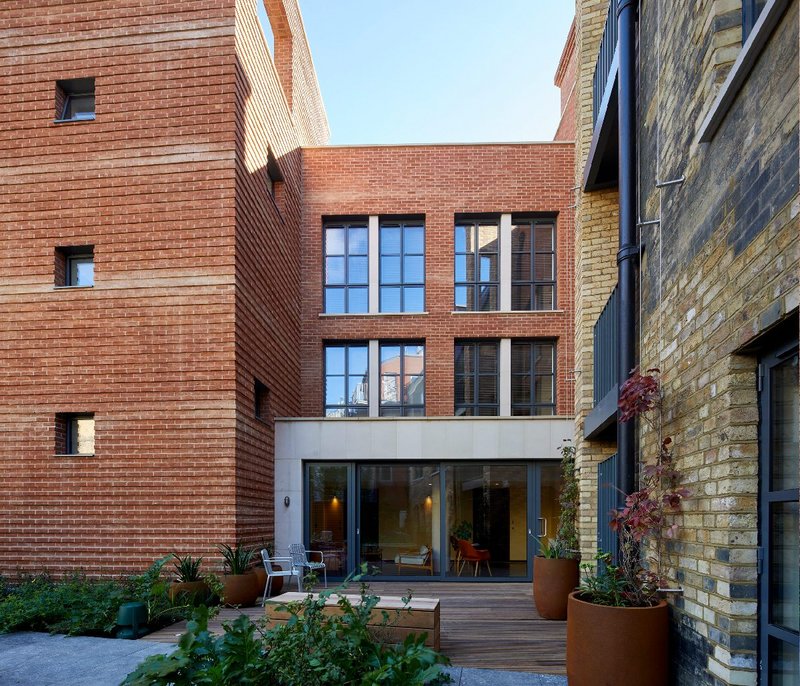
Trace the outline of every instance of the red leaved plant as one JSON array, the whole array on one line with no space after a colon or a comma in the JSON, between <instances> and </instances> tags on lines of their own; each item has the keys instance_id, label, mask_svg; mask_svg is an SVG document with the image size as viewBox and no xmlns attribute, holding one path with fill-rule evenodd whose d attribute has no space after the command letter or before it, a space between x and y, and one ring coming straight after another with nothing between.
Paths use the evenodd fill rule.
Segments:
<instances>
[{"instance_id":1,"label":"red leaved plant","mask_svg":"<svg viewBox=\"0 0 800 686\"><path fill-rule=\"evenodd\" d=\"M680 476L673 466L672 438L662 436L662 398L659 369L648 369L644 375L635 368L620 390L619 400L620 420L626 422L641 417L657 434L660 447L654 463L645 464L640 470L640 489L626 496L624 509L613 512L611 528L619 533L621 544L621 564L617 571L623 575L626 581L628 599L632 604L646 606L657 601L658 588L665 584L666 539L676 536L678 526L668 520L680 510L682 500L691 493L679 484ZM640 548L643 541L651 546L653 553L650 557L651 567L646 569L642 564ZM648 415L654 410L655 418Z\"/></svg>"}]
</instances>

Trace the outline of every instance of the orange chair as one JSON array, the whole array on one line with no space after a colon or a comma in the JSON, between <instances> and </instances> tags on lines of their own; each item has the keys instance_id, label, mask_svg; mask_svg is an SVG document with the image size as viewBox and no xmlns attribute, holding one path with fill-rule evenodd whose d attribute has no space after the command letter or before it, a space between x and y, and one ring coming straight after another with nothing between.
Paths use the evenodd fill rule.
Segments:
<instances>
[{"instance_id":1,"label":"orange chair","mask_svg":"<svg viewBox=\"0 0 800 686\"><path fill-rule=\"evenodd\" d=\"M474 563L474 576L478 576L478 571L481 563L485 561L490 577L492 573L489 563L490 559L490 554L488 550L477 550L471 542L459 538L458 544L461 561L461 566L458 571L459 577L465 564L468 562Z\"/></svg>"}]
</instances>

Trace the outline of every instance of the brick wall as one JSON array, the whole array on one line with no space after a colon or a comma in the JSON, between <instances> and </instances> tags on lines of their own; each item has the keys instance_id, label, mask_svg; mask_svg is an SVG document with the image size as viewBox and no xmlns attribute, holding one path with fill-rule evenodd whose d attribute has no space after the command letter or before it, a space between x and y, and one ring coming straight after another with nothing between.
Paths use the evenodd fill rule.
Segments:
<instances>
[{"instance_id":1,"label":"brick wall","mask_svg":"<svg viewBox=\"0 0 800 686\"><path fill-rule=\"evenodd\" d=\"M234 101L233 2L192 1L152 4L111 2L4 2L2 8L4 35L0 50L5 82L0 135L0 365L0 472L0 573L83 568L94 573L139 569L171 549L200 552L234 534ZM96 121L53 124L56 79L92 76L96 78ZM95 457L55 457L55 413L88 411L96 415ZM92 289L54 290L55 247L93 244L96 273Z\"/></svg>"},{"instance_id":2,"label":"brick wall","mask_svg":"<svg viewBox=\"0 0 800 686\"><path fill-rule=\"evenodd\" d=\"M304 148L303 155L304 198L302 236L303 252L302 275L302 358L303 416L321 416L323 408L322 344L324 340L426 339L426 410L429 417L453 415L453 340L460 337L518 338L557 337L557 413L572 414L572 371L573 231L571 183L573 144L560 144L403 146ZM322 216L425 214L426 238L426 315L322 316ZM504 212L557 212L557 312L453 314L454 215L458 213L499 213Z\"/></svg>"},{"instance_id":3,"label":"brick wall","mask_svg":"<svg viewBox=\"0 0 800 686\"><path fill-rule=\"evenodd\" d=\"M560 90L560 121L553 140L564 140L575 141L577 119L576 100L578 55L576 51L576 24L574 19L568 33L560 61L554 79L554 83Z\"/></svg>"},{"instance_id":4,"label":"brick wall","mask_svg":"<svg viewBox=\"0 0 800 686\"><path fill-rule=\"evenodd\" d=\"M615 452L615 442L584 441L584 423L594 404L593 328L617 280L616 253L618 249L618 193L615 188L587 193L577 190L575 252L576 295L575 304L575 369L576 466L579 470L580 490L580 509L579 530L583 560L589 563L597 551L597 464ZM593 130L592 79L608 10L608 0L582 0L579 4L576 25L577 72L575 98L577 126L575 152L574 185L582 188L584 171L590 148Z\"/></svg>"},{"instance_id":5,"label":"brick wall","mask_svg":"<svg viewBox=\"0 0 800 686\"><path fill-rule=\"evenodd\" d=\"M704 3L691 13L678 13L659 25L655 7L642 6L641 50L650 55L660 47L661 65L659 81L650 61L642 77L645 118L640 126L642 216L662 218L660 226L643 232L641 366L662 368L668 422L665 431L674 438L677 463L692 494L679 521L682 528L671 559L673 577L685 590L674 602L675 643L681 654L675 661L676 684L756 684L757 656L757 586L756 547L758 543L758 452L757 357L751 345L765 332L797 311L799 300L800 232L798 183L798 5L792 2L711 142L698 145L695 134L715 92L706 87L718 68L707 60L707 41L733 41L736 36L719 22L727 9L729 24L737 13L726 3ZM658 191L653 181L686 175L685 183ZM643 455L651 454L649 441L645 437Z\"/></svg>"}]
</instances>

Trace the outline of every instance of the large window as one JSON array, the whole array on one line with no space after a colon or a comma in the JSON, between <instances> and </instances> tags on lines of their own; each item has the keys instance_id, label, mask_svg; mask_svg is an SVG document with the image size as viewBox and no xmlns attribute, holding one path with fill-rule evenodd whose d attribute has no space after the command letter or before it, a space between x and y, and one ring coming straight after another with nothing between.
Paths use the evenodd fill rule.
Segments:
<instances>
[{"instance_id":1,"label":"large window","mask_svg":"<svg viewBox=\"0 0 800 686\"><path fill-rule=\"evenodd\" d=\"M425 416L424 343L380 343L380 416Z\"/></svg>"},{"instance_id":2,"label":"large window","mask_svg":"<svg viewBox=\"0 0 800 686\"><path fill-rule=\"evenodd\" d=\"M454 403L456 416L497 416L499 412L499 395L498 386L499 366L498 355L499 347L497 341L472 341L468 342L456 342L454 363L455 373Z\"/></svg>"},{"instance_id":3,"label":"large window","mask_svg":"<svg viewBox=\"0 0 800 686\"><path fill-rule=\"evenodd\" d=\"M380 311L386 313L409 312L423 312L425 299L425 231L422 221L390 221L382 222L380 228Z\"/></svg>"},{"instance_id":4,"label":"large window","mask_svg":"<svg viewBox=\"0 0 800 686\"><path fill-rule=\"evenodd\" d=\"M455 310L460 311L492 311L498 309L499 295L499 222L494 220L466 221L457 222L455 228Z\"/></svg>"},{"instance_id":5,"label":"large window","mask_svg":"<svg viewBox=\"0 0 800 686\"><path fill-rule=\"evenodd\" d=\"M512 270L512 283L511 306L512 310L552 310L555 306L555 226L553 220L519 220L513 225L511 234L512 250L511 266Z\"/></svg>"},{"instance_id":6,"label":"large window","mask_svg":"<svg viewBox=\"0 0 800 686\"><path fill-rule=\"evenodd\" d=\"M325 349L325 415L329 417L345 417L368 416L368 346L363 342L353 344L326 344Z\"/></svg>"},{"instance_id":7,"label":"large window","mask_svg":"<svg viewBox=\"0 0 800 686\"><path fill-rule=\"evenodd\" d=\"M511 374L512 416L538 416L555 414L555 346L554 342L529 341L512 341L511 354Z\"/></svg>"},{"instance_id":8,"label":"large window","mask_svg":"<svg viewBox=\"0 0 800 686\"><path fill-rule=\"evenodd\" d=\"M354 313L368 313L368 291L369 275L368 252L368 230L366 222L330 223L324 226L325 274L324 312L333 314Z\"/></svg>"}]
</instances>

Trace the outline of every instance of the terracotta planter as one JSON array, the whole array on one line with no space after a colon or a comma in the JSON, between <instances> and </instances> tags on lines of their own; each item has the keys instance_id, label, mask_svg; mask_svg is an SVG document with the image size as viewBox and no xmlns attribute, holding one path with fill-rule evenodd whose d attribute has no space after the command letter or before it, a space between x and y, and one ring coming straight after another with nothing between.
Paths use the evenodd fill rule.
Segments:
<instances>
[{"instance_id":1,"label":"terracotta planter","mask_svg":"<svg viewBox=\"0 0 800 686\"><path fill-rule=\"evenodd\" d=\"M270 590L270 597L280 594L283 590L284 582L284 577L273 577ZM274 571L282 571L282 567L278 564L272 564Z\"/></svg>"},{"instance_id":2,"label":"terracotta planter","mask_svg":"<svg viewBox=\"0 0 800 686\"><path fill-rule=\"evenodd\" d=\"M256 580L257 596L258 598L264 594L266 585L267 577L266 571L262 563L253 568L252 570Z\"/></svg>"},{"instance_id":3,"label":"terracotta planter","mask_svg":"<svg viewBox=\"0 0 800 686\"><path fill-rule=\"evenodd\" d=\"M255 574L251 571L240 575L222 575L224 603L228 605L251 606L255 604L258 593Z\"/></svg>"},{"instance_id":4,"label":"terracotta planter","mask_svg":"<svg viewBox=\"0 0 800 686\"><path fill-rule=\"evenodd\" d=\"M612 607L593 604L579 599L577 591L569 595L567 631L567 673L570 686L619 686L623 684L646 684L650 686L666 686L668 678L668 606L662 599L657 606L645 608Z\"/></svg>"},{"instance_id":5,"label":"terracotta planter","mask_svg":"<svg viewBox=\"0 0 800 686\"><path fill-rule=\"evenodd\" d=\"M575 559L545 558L537 555L534 559L533 584L533 594L537 611L542 618L553 620L565 620L567 616L567 603L569 594L575 590L579 582L579 561Z\"/></svg>"},{"instance_id":6,"label":"terracotta planter","mask_svg":"<svg viewBox=\"0 0 800 686\"><path fill-rule=\"evenodd\" d=\"M192 582L172 582L169 587L168 594L171 601L174 601L179 595L184 594L188 596L190 600L198 599L199 600L205 600L210 593L209 587L205 581L200 580Z\"/></svg>"}]
</instances>

